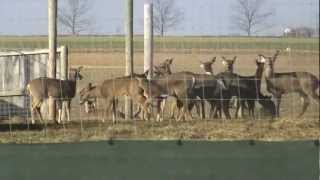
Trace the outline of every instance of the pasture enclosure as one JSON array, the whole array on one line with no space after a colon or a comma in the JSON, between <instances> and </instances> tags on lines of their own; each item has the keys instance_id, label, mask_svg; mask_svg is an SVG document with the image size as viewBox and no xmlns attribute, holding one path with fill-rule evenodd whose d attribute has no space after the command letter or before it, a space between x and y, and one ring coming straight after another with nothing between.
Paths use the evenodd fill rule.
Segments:
<instances>
[{"instance_id":1,"label":"pasture enclosure","mask_svg":"<svg viewBox=\"0 0 320 180\"><path fill-rule=\"evenodd\" d=\"M279 0L269 6L262 4L270 1L251 1L259 3L257 12L281 7L277 12L285 12L286 16L275 15L274 27L257 28L250 38L243 36L230 24L225 24L235 10L231 4L237 1L189 0L94 0L51 0L34 2L2 0L0 9L0 179L76 179L227 179L244 179L248 180L267 179L319 179L320 161L320 104L319 39L316 35L309 38L295 38L284 36L282 30L293 24L304 24L309 12L301 16L291 16L297 2L284 3ZM310 20L312 28L316 29L319 25ZM30 123L33 118L31 111L35 111L35 123ZM169 7L159 7L162 2L167 2ZM29 95L25 89L30 81L29 91ZM156 27L163 27L159 33ZM305 7L298 3L299 8ZM158 16L164 11L163 17ZM31 98L33 103L30 111Z\"/></svg>"},{"instance_id":2,"label":"pasture enclosure","mask_svg":"<svg viewBox=\"0 0 320 180\"><path fill-rule=\"evenodd\" d=\"M112 19L125 27L117 33L82 32L78 34L66 35L68 31L54 23L57 19L54 9L50 3L49 13L45 24L50 24L49 30L52 41L43 33L30 33L24 36L4 35L0 36L0 58L0 93L2 105L0 109L1 123L4 135L3 142L46 142L99 140L111 138L132 139L202 139L209 140L256 139L269 140L308 139L318 138L320 134L319 123L319 105L316 100L310 99L310 105L303 117L297 117L302 108L300 97L293 93L283 95L280 107L281 118L273 118L272 107L278 100L268 90L268 85L265 79L265 68L259 70L258 64L267 64L260 56L269 57L275 56L276 50L280 52L272 70L277 73L304 72L319 80L319 38L294 38L279 36L258 36L254 37L228 36L223 33L211 36L206 33L194 35L175 34L164 36L153 36L152 23L152 6L145 6L149 15L139 19L134 14L143 14L143 3L139 2L139 13L133 11L133 1L129 0L124 5L125 16ZM68 56L70 67L84 67L81 72L83 79L75 82L76 94L71 103L71 122L64 122L56 127L51 120L43 126L39 123L35 125L25 124L23 120L14 117L21 114L28 118L29 100L25 93L25 84L36 77L49 75L46 69L48 65L48 49L38 52L33 49L46 48L49 44L53 52L53 46L67 45L69 49ZM150 121L141 121L138 113L131 120L122 117L129 112L123 96L134 94L134 112L138 112L138 107L150 107ZM104 91L111 94L90 98L83 105L79 92L86 87L100 85L107 80L111 83L105 85ZM150 71L155 71L155 76L147 85L139 78L148 68L146 62L154 58L154 67ZM164 106L163 121L158 123L158 98L168 98L168 103ZM111 96L110 105L115 114L105 114L107 95ZM145 23L143 28L146 33L134 31L133 25L142 26L137 22L144 19ZM171 118L170 110L175 102L180 110L175 110L176 118ZM224 59L236 59L231 68L227 70ZM57 51L57 78L61 77L59 68L60 50ZM210 71L204 71L203 64L212 60ZM188 119L186 113L182 116L180 112L187 111L189 104L192 118ZM222 104L235 98L238 105ZM287 84L286 88L298 85L301 81ZM215 116L208 116L213 108L217 110ZM197 112L197 107L204 103L201 113ZM238 108L245 115L238 118ZM183 76L177 77L168 75L183 73ZM55 39L56 29L61 31ZM6 52L9 48L18 52ZM171 60L170 66L165 66L167 61ZM124 78L124 74L132 76L128 79ZM243 78L247 83L243 89ZM209 90L215 94L206 95ZM230 69L230 74L222 74ZM226 119L229 111L231 119ZM111 123L115 118L118 123ZM59 1L63 6L65 1ZM181 121L176 121L180 115ZM192 25L192 29L198 29ZM318 88L315 94L319 94ZM209 26L215 28L220 26Z\"/></svg>"}]
</instances>

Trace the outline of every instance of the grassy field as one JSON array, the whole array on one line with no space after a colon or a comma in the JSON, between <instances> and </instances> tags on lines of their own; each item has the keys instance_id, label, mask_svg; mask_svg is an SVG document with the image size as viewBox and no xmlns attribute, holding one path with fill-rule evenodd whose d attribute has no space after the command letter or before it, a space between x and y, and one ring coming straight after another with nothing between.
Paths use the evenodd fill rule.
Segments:
<instances>
[{"instance_id":1,"label":"grassy field","mask_svg":"<svg viewBox=\"0 0 320 180\"><path fill-rule=\"evenodd\" d=\"M288 47L294 50L314 51L318 51L319 47L319 38L284 38L280 37L278 38L254 37L250 38L244 37L164 37L166 38L156 37L155 40L155 50L170 49L177 49L181 50L196 49L284 49ZM74 37L66 36L57 37L59 45L67 45L73 50L87 49L91 51L115 50L124 51L124 37L120 36L78 36ZM0 36L0 49L13 49L28 48L32 49L37 48L47 48L47 36ZM143 50L143 36L134 36L134 44L135 50Z\"/></svg>"},{"instance_id":2,"label":"grassy field","mask_svg":"<svg viewBox=\"0 0 320 180\"><path fill-rule=\"evenodd\" d=\"M47 142L68 142L104 140L111 138L128 139L157 139L164 140L181 138L191 140L236 140L251 139L272 141L285 140L297 140L316 139L320 137L319 114L319 105L313 101L303 118L295 118L301 108L300 98L296 94L284 95L281 107L282 118L275 120L269 118L261 117L257 108L257 119L233 119L229 121L223 121L215 119L207 119L202 121L198 119L188 122L176 122L167 118L163 123L135 121L122 121L114 126L110 121L101 124L101 116L95 113L87 114L79 104L79 99L77 95L72 102L72 122L61 126L56 126L51 123L44 129L37 126L20 125L23 121L13 116L9 121L0 122L0 142L30 143ZM276 49L284 49L289 46L294 49L291 53L282 51L275 65L276 72L300 71L307 71L319 77L319 39L253 38L182 37L171 37L163 39L156 38L155 65L168 57L174 57L174 62L172 68L172 72L187 71L202 73L198 61L206 61L217 55L217 61L213 66L214 73L222 72L221 56L231 57L238 56L235 65L235 72L244 75L253 75L255 71L255 65L254 61L258 54L272 55ZM85 67L83 71L84 79L78 83L78 90L85 86L88 82L99 83L106 79L123 75L125 71L125 57L122 51L124 44L122 37L108 37L63 37L58 39L61 44L68 43L72 49L69 55L70 65L73 67L81 65ZM0 37L0 48L40 48L46 46L46 37ZM141 37L135 37L137 50L134 56L135 72L141 73L143 69L143 53L138 49L143 46ZM84 52L80 49L89 49ZM120 108L124 110L121 103Z\"/></svg>"}]
</instances>

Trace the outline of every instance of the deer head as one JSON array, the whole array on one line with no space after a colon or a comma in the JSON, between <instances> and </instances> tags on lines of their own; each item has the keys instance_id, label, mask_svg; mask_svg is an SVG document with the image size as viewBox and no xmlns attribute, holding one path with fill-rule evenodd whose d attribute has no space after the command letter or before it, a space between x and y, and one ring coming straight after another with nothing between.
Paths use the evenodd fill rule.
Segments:
<instances>
[{"instance_id":1,"label":"deer head","mask_svg":"<svg viewBox=\"0 0 320 180\"><path fill-rule=\"evenodd\" d=\"M76 68L70 68L69 79L72 80L76 81L77 80L82 80L83 78L83 77L80 72L83 68L81 65L80 67Z\"/></svg>"},{"instance_id":2,"label":"deer head","mask_svg":"<svg viewBox=\"0 0 320 180\"><path fill-rule=\"evenodd\" d=\"M90 83L88 83L84 88L80 90L79 94L80 98L80 102L79 103L80 105L92 99L96 98L95 96L94 98L90 92L97 87L95 86L94 86Z\"/></svg>"},{"instance_id":3,"label":"deer head","mask_svg":"<svg viewBox=\"0 0 320 180\"><path fill-rule=\"evenodd\" d=\"M237 56L233 56L235 57L232 59L228 59L223 56L222 55L222 60L223 58L222 63L225 68L225 71L229 72L233 72L233 65L237 58Z\"/></svg>"},{"instance_id":4,"label":"deer head","mask_svg":"<svg viewBox=\"0 0 320 180\"><path fill-rule=\"evenodd\" d=\"M159 75L172 74L171 70L171 66L173 61L173 58L169 58L167 59L163 62L161 63L157 66L155 66L156 73L161 74Z\"/></svg>"},{"instance_id":5,"label":"deer head","mask_svg":"<svg viewBox=\"0 0 320 180\"><path fill-rule=\"evenodd\" d=\"M277 58L280 53L280 52L278 49L275 54L272 56L265 56L261 54L258 55L258 58L257 63L262 63L264 64L264 68L266 73L267 78L268 77L272 75L274 70L274 64Z\"/></svg>"},{"instance_id":6,"label":"deer head","mask_svg":"<svg viewBox=\"0 0 320 180\"><path fill-rule=\"evenodd\" d=\"M209 61L203 61L205 62L200 61L200 66L206 73L207 74L213 75L211 74L213 74L212 65L216 60L216 57L214 57Z\"/></svg>"}]
</instances>

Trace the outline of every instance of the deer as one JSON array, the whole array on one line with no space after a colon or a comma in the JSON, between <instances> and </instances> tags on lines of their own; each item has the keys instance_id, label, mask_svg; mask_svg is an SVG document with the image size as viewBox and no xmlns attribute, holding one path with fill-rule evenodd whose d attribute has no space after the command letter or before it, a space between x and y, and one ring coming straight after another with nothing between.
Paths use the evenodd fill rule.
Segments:
<instances>
[{"instance_id":1,"label":"deer","mask_svg":"<svg viewBox=\"0 0 320 180\"><path fill-rule=\"evenodd\" d=\"M101 98L100 87L100 85L92 85L92 83L88 83L86 86L79 91L80 100L79 104L82 105L84 104L85 106L85 111L86 113L90 113L90 111L95 111L97 107L97 99L100 98Z\"/></svg>"},{"instance_id":2,"label":"deer","mask_svg":"<svg viewBox=\"0 0 320 180\"><path fill-rule=\"evenodd\" d=\"M222 55L223 72L232 73L233 73L233 65L237 58L235 55L233 59L228 59L223 56ZM216 57L215 56L212 60L208 61L203 61L205 62L200 61L200 68L202 68L205 72L205 74L211 75L215 76L214 75L213 71L212 66L216 59ZM216 118L217 114L216 113L219 113L220 118L221 116L221 110L218 108L217 110L216 107L218 105L220 105L213 102L211 103L210 116L214 115ZM216 110L214 114L213 111L215 108ZM237 103L237 101L234 103L233 104Z\"/></svg>"},{"instance_id":3,"label":"deer","mask_svg":"<svg viewBox=\"0 0 320 180\"><path fill-rule=\"evenodd\" d=\"M74 97L76 93L77 81L82 79L82 75L80 73L82 67L81 67L74 69L75 68L70 69L69 80L64 80L52 78L44 77L37 78L30 81L27 85L26 89L31 98L31 108L32 124L36 123L33 115L35 110L39 117L41 122L43 123L43 120L41 112L41 106L46 99L50 98L54 98L57 103L58 107L58 120L55 119L56 124L61 124L61 119L62 107L65 102L66 104L67 120L70 121L70 117L71 101L73 97Z\"/></svg>"},{"instance_id":4,"label":"deer","mask_svg":"<svg viewBox=\"0 0 320 180\"><path fill-rule=\"evenodd\" d=\"M117 123L116 116L116 106L117 98L123 96L129 96L133 99L132 100L139 104L139 108L141 108L143 113L142 116L142 120L148 120L150 119L151 115L151 109L150 111L151 104L146 100L150 96L147 91L143 91L145 90L139 86L139 81L135 78L141 78L145 79L145 77L137 76L132 75L134 76L127 76L104 80L102 84L101 85L100 90L101 96L105 102L105 114L102 121L106 121L104 119L110 110L111 106L112 108L112 121L113 123ZM145 118L144 114L145 116L146 114L146 119Z\"/></svg>"},{"instance_id":5,"label":"deer","mask_svg":"<svg viewBox=\"0 0 320 180\"><path fill-rule=\"evenodd\" d=\"M261 80L264 64L257 59L255 60L256 66L256 71L255 75L251 76L242 76L232 73L233 69L232 65L235 61L236 57L234 59L230 60L223 58L225 62L224 63L226 66L226 72L218 74L217 76L222 78L226 78L225 75L234 80L227 84L227 85L232 96L240 97L241 101L240 102L243 107L245 106L243 102L247 102L248 106L249 116L254 118L254 113L255 101L259 100L258 101L263 107L269 111L271 115L274 114L274 107L272 106L272 102L265 102L267 101L271 101L271 97L265 96L260 92ZM212 65L212 63L202 63L200 67L207 71L206 74L213 74L212 67L207 67ZM239 103L236 107L236 111L235 116L237 118L240 106L239 107ZM212 109L211 110L211 114L213 114ZM221 111L220 114L221 117Z\"/></svg>"},{"instance_id":6,"label":"deer","mask_svg":"<svg viewBox=\"0 0 320 180\"><path fill-rule=\"evenodd\" d=\"M101 104L97 102L100 102L104 99L102 95L101 94L101 84L93 85L91 84L93 83L89 83L79 91L79 104L82 105L84 104L85 106L85 112L89 114L92 108L92 111L98 112L98 104ZM125 114L119 111L116 111L116 114L118 117L125 118ZM115 105L117 108L118 104L118 99L115 98ZM106 121L105 120L103 116L102 122ZM133 116L136 117L137 115ZM115 109L117 109L116 107Z\"/></svg>"},{"instance_id":7,"label":"deer","mask_svg":"<svg viewBox=\"0 0 320 180\"><path fill-rule=\"evenodd\" d=\"M79 93L80 97L80 105L85 105L85 110L87 114L89 110L86 108L92 106L92 110L96 108L97 100L103 98L100 92L101 84L100 84L93 86L92 83L88 83ZM167 74L171 74L170 65L172 64L173 58L167 58L167 59L158 65L154 67L154 76L157 77L162 76ZM147 78L149 73L149 70L148 70L142 74L139 74L135 73L131 76L134 77ZM140 106L138 106L138 111L134 113L134 117L137 117L141 111ZM123 112L117 111L116 114L121 117L124 118L125 116ZM118 102L117 99L116 102Z\"/></svg>"},{"instance_id":8,"label":"deer","mask_svg":"<svg viewBox=\"0 0 320 180\"><path fill-rule=\"evenodd\" d=\"M158 79L153 79L149 85L153 90L153 97L156 98L160 96L172 96L176 98L176 105L179 110L179 114L177 120L186 119L193 119L190 112L196 101L197 96L202 100L206 99L229 99L225 96L221 97L221 90L225 88L221 80L217 79L213 76L202 74L197 74L190 72L184 71L165 76ZM227 118L231 118L230 117L228 110L229 109L223 108ZM144 86L148 87L148 82L144 82ZM221 107L226 107L225 105ZM149 88L145 88L146 90ZM159 109L157 112L159 113Z\"/></svg>"},{"instance_id":9,"label":"deer","mask_svg":"<svg viewBox=\"0 0 320 180\"><path fill-rule=\"evenodd\" d=\"M266 82L267 90L270 94L271 93L275 100L276 112L276 116L280 118L280 106L282 95L292 93L296 93L300 96L302 103L302 109L300 113L299 113L297 117L302 117L308 107L310 103L310 99L315 100L319 105L320 98L316 91L319 87L319 79L314 75L308 72L287 72L277 73L274 69L274 65L281 50L277 50L273 56L265 56L260 53L259 58L260 62L264 63L264 71L263 75Z\"/></svg>"},{"instance_id":10,"label":"deer","mask_svg":"<svg viewBox=\"0 0 320 180\"><path fill-rule=\"evenodd\" d=\"M195 97L192 90L194 86L195 82L195 78L192 73L186 72L181 72L167 75L162 77L154 78L150 80L142 78L137 78L139 82L139 86L144 89L145 92L149 92L148 93L149 100L156 99L158 103L157 110L157 114L156 121L159 122L163 121L163 116L161 116L163 109L159 106L159 102L164 100L170 96L176 99L176 105L180 111L178 117L175 119L178 121L188 119L193 119L189 111L188 107L190 99L194 99Z\"/></svg>"}]
</instances>

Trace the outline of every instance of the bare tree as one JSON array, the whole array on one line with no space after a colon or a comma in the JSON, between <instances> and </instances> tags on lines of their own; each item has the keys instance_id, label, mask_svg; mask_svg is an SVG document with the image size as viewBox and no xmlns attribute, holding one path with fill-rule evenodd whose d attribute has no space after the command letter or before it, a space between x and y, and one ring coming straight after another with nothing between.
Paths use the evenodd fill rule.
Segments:
<instances>
[{"instance_id":1,"label":"bare tree","mask_svg":"<svg viewBox=\"0 0 320 180\"><path fill-rule=\"evenodd\" d=\"M176 7L175 1L173 0L153 0L154 10L154 30L162 36L170 29L177 27L182 20L184 15L182 11Z\"/></svg>"},{"instance_id":2,"label":"bare tree","mask_svg":"<svg viewBox=\"0 0 320 180\"><path fill-rule=\"evenodd\" d=\"M254 33L264 30L270 26L270 25L267 24L267 20L272 16L275 14L272 10L267 10L267 8L265 8L265 0L237 0L236 4L232 7L233 11L235 12L231 18L232 18L232 22L235 26L235 27L244 32L249 36L251 36L253 32Z\"/></svg>"},{"instance_id":3,"label":"bare tree","mask_svg":"<svg viewBox=\"0 0 320 180\"><path fill-rule=\"evenodd\" d=\"M66 28L72 35L76 35L80 33L81 32L88 30L88 29L92 24L92 20L89 16L88 18L88 13L91 9L91 5L89 0L67 0L65 6L66 7L59 8L58 11L58 22Z\"/></svg>"}]
</instances>

